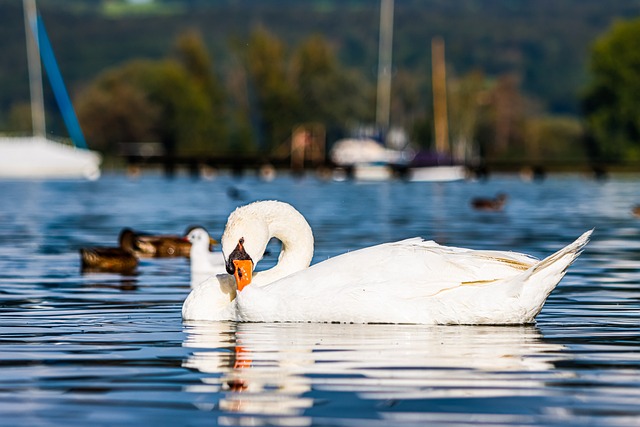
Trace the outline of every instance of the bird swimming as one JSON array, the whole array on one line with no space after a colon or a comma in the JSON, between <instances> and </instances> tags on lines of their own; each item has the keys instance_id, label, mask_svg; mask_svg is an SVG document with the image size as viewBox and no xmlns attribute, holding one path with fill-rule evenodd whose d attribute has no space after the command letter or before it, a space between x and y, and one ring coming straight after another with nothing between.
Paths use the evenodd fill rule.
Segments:
<instances>
[{"instance_id":1,"label":"bird swimming","mask_svg":"<svg viewBox=\"0 0 640 427\"><path fill-rule=\"evenodd\" d=\"M276 201L260 201L238 208L229 217L222 239L222 248L228 274L215 275L191 291L183 306L183 319L188 320L229 320L259 322L415 323L422 324L519 324L532 323L549 295L587 244L592 231L587 231L575 241L541 261L524 254L507 251L477 250L444 246L418 237L352 251L309 266L313 255L313 234L305 218L291 205ZM277 265L268 270L253 272L270 239L275 237L283 243Z\"/></svg>"},{"instance_id":2,"label":"bird swimming","mask_svg":"<svg viewBox=\"0 0 640 427\"><path fill-rule=\"evenodd\" d=\"M87 272L112 272L131 273L138 267L138 258L135 253L134 249L136 234L130 229L126 228L121 230L118 240L119 245L116 247L85 247L80 249L81 267L82 271Z\"/></svg>"},{"instance_id":3,"label":"bird swimming","mask_svg":"<svg viewBox=\"0 0 640 427\"><path fill-rule=\"evenodd\" d=\"M479 197L471 200L471 205L474 209L482 211L502 211L509 197L504 193L498 193L495 198L483 198Z\"/></svg>"}]
</instances>

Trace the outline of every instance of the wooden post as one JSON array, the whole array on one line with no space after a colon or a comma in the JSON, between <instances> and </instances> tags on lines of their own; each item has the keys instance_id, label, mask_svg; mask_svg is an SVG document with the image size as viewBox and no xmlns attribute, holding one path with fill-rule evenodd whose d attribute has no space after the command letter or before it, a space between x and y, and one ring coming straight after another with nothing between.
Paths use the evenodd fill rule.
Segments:
<instances>
[{"instance_id":1,"label":"wooden post","mask_svg":"<svg viewBox=\"0 0 640 427\"><path fill-rule=\"evenodd\" d=\"M447 111L446 76L445 53L444 42L442 38L435 36L432 40L432 84L434 108L435 135L436 151L439 153L449 153L449 148L448 122Z\"/></svg>"},{"instance_id":2,"label":"wooden post","mask_svg":"<svg viewBox=\"0 0 640 427\"><path fill-rule=\"evenodd\" d=\"M394 0L381 0L380 9L380 29L379 42L378 65L377 99L376 106L376 123L381 130L385 131L389 128L390 116L391 82L393 28Z\"/></svg>"}]
</instances>

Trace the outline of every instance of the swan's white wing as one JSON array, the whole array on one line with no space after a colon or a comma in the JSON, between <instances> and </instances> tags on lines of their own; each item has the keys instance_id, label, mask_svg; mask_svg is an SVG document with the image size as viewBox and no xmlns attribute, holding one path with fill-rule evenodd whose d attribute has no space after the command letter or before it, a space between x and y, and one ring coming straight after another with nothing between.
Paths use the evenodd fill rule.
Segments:
<instances>
[{"instance_id":1,"label":"swan's white wing","mask_svg":"<svg viewBox=\"0 0 640 427\"><path fill-rule=\"evenodd\" d=\"M537 260L528 256L511 252L489 251L482 251L442 246L432 241L425 241L419 238L415 238L402 241L374 246L343 254L314 265L307 269L293 274L286 279L302 283L296 287L312 287L319 289L350 288L360 286L372 286L378 283L387 287L397 288L396 292L404 292L408 296L417 295L434 294L453 285L469 284L473 282L485 282L512 276L532 266ZM266 286L269 290L278 288L285 285L278 281Z\"/></svg>"},{"instance_id":2,"label":"swan's white wing","mask_svg":"<svg viewBox=\"0 0 640 427\"><path fill-rule=\"evenodd\" d=\"M415 238L398 242L379 245L347 253L327 260L260 288L250 286L239 294L238 304L241 320L357 321L376 319L386 322L416 321L417 311L428 313L424 304L437 304L438 294L464 286L484 285L519 274L535 263L533 258L509 252L479 251L441 246L432 241ZM402 313L414 304L416 313ZM362 318L349 318L350 313L356 313ZM394 304L397 300L402 300L402 304ZM394 312L398 306L403 308Z\"/></svg>"}]
</instances>

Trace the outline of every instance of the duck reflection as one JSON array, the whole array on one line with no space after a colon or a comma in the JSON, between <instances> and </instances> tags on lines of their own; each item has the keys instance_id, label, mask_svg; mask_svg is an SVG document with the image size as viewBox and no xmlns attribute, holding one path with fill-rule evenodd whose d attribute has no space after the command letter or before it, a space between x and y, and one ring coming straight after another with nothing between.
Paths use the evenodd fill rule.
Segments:
<instances>
[{"instance_id":1,"label":"duck reflection","mask_svg":"<svg viewBox=\"0 0 640 427\"><path fill-rule=\"evenodd\" d=\"M365 325L287 323L281 324L247 323L221 323L187 323L186 328L187 337L182 345L195 349L182 365L202 373L203 386L191 387L189 391L219 393L219 408L223 411L258 414L265 416L304 416L304 410L314 405L313 391L357 394L357 398L381 401L451 397L476 397L526 395L542 393L546 381L559 377L553 363L563 358L561 345L545 342L535 326L504 327L476 326Z\"/></svg>"}]
</instances>

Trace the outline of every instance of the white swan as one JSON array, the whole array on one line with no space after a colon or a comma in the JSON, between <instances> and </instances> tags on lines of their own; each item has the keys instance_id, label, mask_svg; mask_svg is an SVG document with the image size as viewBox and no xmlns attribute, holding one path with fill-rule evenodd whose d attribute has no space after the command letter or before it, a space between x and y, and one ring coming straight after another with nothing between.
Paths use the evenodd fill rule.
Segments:
<instances>
[{"instance_id":1,"label":"white swan","mask_svg":"<svg viewBox=\"0 0 640 427\"><path fill-rule=\"evenodd\" d=\"M344 254L305 268L313 253L313 239L310 228L303 216L286 203L267 201L254 203L237 209L229 218L222 240L222 250L227 261L227 271L235 275L238 292L228 291L225 306L220 309L204 301L193 301L199 297L192 292L183 306L183 318L197 320L219 320L220 314L231 320L246 321L459 324L516 324L531 323L540 311L547 297L588 242L591 231L585 233L573 243L541 261L526 255L507 251L482 251L442 246L434 242L416 238L378 245ZM261 258L268 241L274 236L283 242L278 264L270 270L252 275L252 270ZM234 287L228 276L217 276L215 292ZM200 304L208 309L191 310Z\"/></svg>"}]
</instances>

